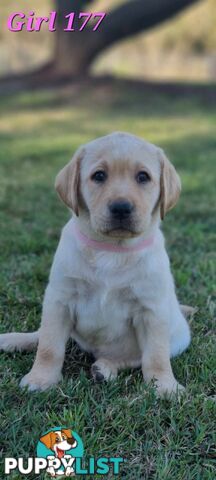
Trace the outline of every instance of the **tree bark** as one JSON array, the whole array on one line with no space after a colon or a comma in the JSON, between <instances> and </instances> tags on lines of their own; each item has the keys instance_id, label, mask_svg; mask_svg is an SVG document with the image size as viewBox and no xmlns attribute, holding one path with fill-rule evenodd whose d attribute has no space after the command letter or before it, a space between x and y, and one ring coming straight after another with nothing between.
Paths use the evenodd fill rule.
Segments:
<instances>
[{"instance_id":1,"label":"tree bark","mask_svg":"<svg viewBox=\"0 0 216 480\"><path fill-rule=\"evenodd\" d=\"M87 73L91 64L94 60L101 52L115 43L126 38L147 30L171 18L179 12L201 0L133 0L127 1L111 11L107 12L107 16L95 33L89 27L82 31L66 32L64 30L66 23L65 16L72 12L76 13L76 22L78 17L79 12L84 10L89 3L88 9L94 13L94 0L55 0L57 14L57 30L53 33L54 39L54 47L53 58L46 64L36 71L1 79L0 85L14 88L14 83L19 89L23 86L36 86L43 83L52 83L56 81L82 76ZM80 24L75 22L75 27Z\"/></svg>"},{"instance_id":2,"label":"tree bark","mask_svg":"<svg viewBox=\"0 0 216 480\"><path fill-rule=\"evenodd\" d=\"M71 75L81 75L87 71L91 60L91 51L93 56L96 48L96 43L98 40L98 35L93 32L89 29L86 29L81 32L77 31L80 25L78 18L79 13L84 10L87 4L94 3L94 0L55 0L58 12L57 21L57 30L55 33L55 42L54 53L53 70L60 75L66 76ZM74 32L65 32L66 22L65 16L72 12L75 12Z\"/></svg>"},{"instance_id":3,"label":"tree bark","mask_svg":"<svg viewBox=\"0 0 216 480\"><path fill-rule=\"evenodd\" d=\"M54 69L61 74L81 75L87 72L90 65L100 52L117 42L151 28L169 19L185 8L201 0L131 0L124 3L115 9L107 13L107 16L101 25L98 31L94 32L88 28L81 32L63 32L64 24L64 16L72 11L79 13L87 3L95 3L91 0L73 0L56 0L60 12L58 30L55 35L56 35L54 62Z\"/></svg>"}]
</instances>

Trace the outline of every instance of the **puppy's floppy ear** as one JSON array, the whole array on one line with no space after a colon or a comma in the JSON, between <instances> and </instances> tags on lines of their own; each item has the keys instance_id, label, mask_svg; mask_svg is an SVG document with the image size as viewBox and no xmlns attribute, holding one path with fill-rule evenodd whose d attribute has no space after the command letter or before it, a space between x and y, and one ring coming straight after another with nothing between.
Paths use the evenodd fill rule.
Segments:
<instances>
[{"instance_id":1,"label":"puppy's floppy ear","mask_svg":"<svg viewBox=\"0 0 216 480\"><path fill-rule=\"evenodd\" d=\"M42 436L41 438L40 436L40 440L48 449L52 449L52 432L51 432L47 433L48 434Z\"/></svg>"},{"instance_id":2,"label":"puppy's floppy ear","mask_svg":"<svg viewBox=\"0 0 216 480\"><path fill-rule=\"evenodd\" d=\"M72 159L58 174L55 181L55 187L61 199L68 207L72 209L77 216L79 215L78 206L78 193L80 177L80 162L83 157L85 152L83 146L77 150Z\"/></svg>"},{"instance_id":3,"label":"puppy's floppy ear","mask_svg":"<svg viewBox=\"0 0 216 480\"><path fill-rule=\"evenodd\" d=\"M160 188L160 214L162 221L166 213L174 207L178 200L180 194L181 188L181 183L180 178L175 169L164 153L163 150L159 149L159 155L161 167Z\"/></svg>"}]
</instances>

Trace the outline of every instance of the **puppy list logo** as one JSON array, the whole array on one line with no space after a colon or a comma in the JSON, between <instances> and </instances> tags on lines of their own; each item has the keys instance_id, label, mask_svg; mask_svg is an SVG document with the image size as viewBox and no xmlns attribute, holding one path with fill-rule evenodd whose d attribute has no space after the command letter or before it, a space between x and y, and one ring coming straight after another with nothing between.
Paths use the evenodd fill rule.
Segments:
<instances>
[{"instance_id":1,"label":"puppy list logo","mask_svg":"<svg viewBox=\"0 0 216 480\"><path fill-rule=\"evenodd\" d=\"M75 474L74 467L75 459L77 456L80 460L83 455L84 450L82 440L76 432L72 432L72 430L61 427L59 428L57 427L49 431L41 436L37 446L37 457L47 459L48 465L46 472L53 476L58 476L63 475L70 476Z\"/></svg>"},{"instance_id":2,"label":"puppy list logo","mask_svg":"<svg viewBox=\"0 0 216 480\"><path fill-rule=\"evenodd\" d=\"M52 477L83 475L106 475L111 472L114 475L118 475L120 471L120 466L125 460L120 457L102 457L98 458L90 457L84 466L83 461L84 448L82 440L78 434L74 431L65 427L56 427L47 431L41 436L37 445L37 456L26 458L5 458L5 474L10 475L16 468L22 475L28 475L31 473L39 474L42 472L46 472Z\"/></svg>"}]
</instances>

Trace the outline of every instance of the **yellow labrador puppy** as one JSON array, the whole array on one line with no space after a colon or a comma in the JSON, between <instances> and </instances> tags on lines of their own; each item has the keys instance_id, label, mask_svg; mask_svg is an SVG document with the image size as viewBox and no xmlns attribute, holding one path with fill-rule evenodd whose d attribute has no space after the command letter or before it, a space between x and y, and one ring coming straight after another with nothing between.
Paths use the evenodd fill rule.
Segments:
<instances>
[{"instance_id":1,"label":"yellow labrador puppy","mask_svg":"<svg viewBox=\"0 0 216 480\"><path fill-rule=\"evenodd\" d=\"M75 154L70 163L61 170L56 179L56 188L62 200L75 213L64 228L54 259L44 300L41 326L39 331L31 333L14 333L0 335L0 348L6 351L33 349L38 344L36 359L31 370L21 381L21 386L34 390L44 390L60 381L66 343L70 336L85 350L94 354L95 362L92 366L92 374L96 381L115 379L120 368L142 366L143 376L146 382L154 381L159 394L169 394L182 389L173 375L170 358L183 352L190 344L190 331L177 299L168 257L164 245L164 239L160 227L160 220L177 202L180 191L180 180L174 168L161 149L133 135L118 132L95 140L80 148Z\"/></svg>"}]
</instances>

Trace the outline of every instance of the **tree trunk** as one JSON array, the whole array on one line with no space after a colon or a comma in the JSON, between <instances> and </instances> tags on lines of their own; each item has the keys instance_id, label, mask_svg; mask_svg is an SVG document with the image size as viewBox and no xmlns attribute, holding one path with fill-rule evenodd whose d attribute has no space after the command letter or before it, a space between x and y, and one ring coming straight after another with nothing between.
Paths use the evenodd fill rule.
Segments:
<instances>
[{"instance_id":1,"label":"tree trunk","mask_svg":"<svg viewBox=\"0 0 216 480\"><path fill-rule=\"evenodd\" d=\"M94 0L55 0L58 12L57 21L57 30L55 33L55 44L53 68L56 73L63 76L74 75L82 75L87 71L91 61L91 57L94 53L96 48L96 43L98 39L97 33L86 29L81 32L77 31L80 25L78 18L80 12L84 10L84 7L88 4L94 3ZM74 32L65 32L64 29L66 26L67 21L64 17L72 12L75 12Z\"/></svg>"},{"instance_id":2,"label":"tree trunk","mask_svg":"<svg viewBox=\"0 0 216 480\"><path fill-rule=\"evenodd\" d=\"M133 0L127 1L115 9L109 12L97 31L93 32L90 28L86 28L82 31L66 32L64 30L67 22L65 16L72 12L75 12L76 17L75 27L79 26L78 15L89 4L88 10L95 13L94 0L55 0L57 15L57 30L52 34L54 37L54 54L49 63L43 66L35 72L31 72L23 74L3 78L0 82L1 87L14 88L14 84L18 88L41 85L43 83L53 83L57 81L83 75L88 72L90 65L101 52L115 43L126 38L147 30L169 19L185 8L201 0Z\"/></svg>"},{"instance_id":3,"label":"tree trunk","mask_svg":"<svg viewBox=\"0 0 216 480\"><path fill-rule=\"evenodd\" d=\"M61 14L58 18L58 27L55 36L55 50L53 66L55 73L65 76L72 75L72 76L81 75L87 72L93 60L106 48L119 41L151 28L163 22L172 17L185 8L200 0L131 0L108 12L106 18L100 26L98 31L94 32L88 28L80 32L64 32L65 23L65 15L73 11L77 14L82 11L85 4L95 2L90 0L56 0L57 6ZM93 12L95 8L90 8Z\"/></svg>"}]
</instances>

